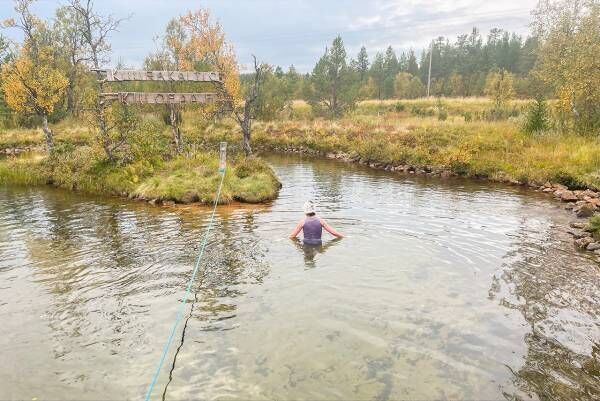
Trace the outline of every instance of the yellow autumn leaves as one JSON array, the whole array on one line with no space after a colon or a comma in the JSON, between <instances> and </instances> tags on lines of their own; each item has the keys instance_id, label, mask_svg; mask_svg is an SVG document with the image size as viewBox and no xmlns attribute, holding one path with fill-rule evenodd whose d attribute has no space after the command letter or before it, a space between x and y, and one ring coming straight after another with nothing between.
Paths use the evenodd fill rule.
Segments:
<instances>
[{"instance_id":1,"label":"yellow autumn leaves","mask_svg":"<svg viewBox=\"0 0 600 401\"><path fill-rule=\"evenodd\" d=\"M178 25L178 36L167 37L167 43L178 58L177 63L181 69L194 71L199 63L216 70L220 73L225 91L234 101L239 100L240 90L239 71L235 53L231 44L226 41L225 34L220 24L211 20L209 11L205 9L199 9L180 16L174 23Z\"/></svg>"},{"instance_id":2,"label":"yellow autumn leaves","mask_svg":"<svg viewBox=\"0 0 600 401\"><path fill-rule=\"evenodd\" d=\"M496 109L500 109L509 100L513 98L515 94L513 84L514 79L512 74L504 70L490 72L486 78L484 93L494 101Z\"/></svg>"},{"instance_id":3,"label":"yellow autumn leaves","mask_svg":"<svg viewBox=\"0 0 600 401\"><path fill-rule=\"evenodd\" d=\"M600 109L600 2L596 0L585 3L585 7L579 9L575 8L575 4L565 0L560 3L561 7L555 7L540 14L547 19L539 19L537 23L540 40L540 46L538 64L535 74L538 79L552 89L558 100L559 109L566 115L570 116L580 131L587 132L597 127ZM546 21L553 21L549 25Z\"/></svg>"},{"instance_id":4,"label":"yellow autumn leaves","mask_svg":"<svg viewBox=\"0 0 600 401\"><path fill-rule=\"evenodd\" d=\"M8 106L15 111L47 115L51 113L56 105L62 98L68 85L68 80L62 72L53 66L54 62L52 51L47 48L38 49L34 52L25 45L16 58L3 66L1 73L2 86Z\"/></svg>"}]
</instances>

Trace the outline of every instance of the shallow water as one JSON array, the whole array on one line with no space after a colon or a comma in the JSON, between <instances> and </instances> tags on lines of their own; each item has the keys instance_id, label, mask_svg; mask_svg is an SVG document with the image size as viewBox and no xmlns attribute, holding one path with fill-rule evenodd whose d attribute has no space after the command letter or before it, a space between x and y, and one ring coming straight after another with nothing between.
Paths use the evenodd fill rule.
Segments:
<instances>
[{"instance_id":1,"label":"shallow water","mask_svg":"<svg viewBox=\"0 0 600 401\"><path fill-rule=\"evenodd\" d=\"M510 187L470 181L430 179L395 175L330 161L273 156L269 158L284 185L278 199L269 206L219 207L215 227L184 323L177 334L154 394L154 399L355 399L504 399L600 400L600 268L596 257L576 251L565 229L571 216L545 196ZM206 208L158 208L111 198L96 198L45 188L0 187L0 399L142 399L153 373L189 277L209 213ZM325 243L322 248L306 248L285 238L300 217L301 204L310 197L318 202L321 215L348 238Z\"/></svg>"}]
</instances>

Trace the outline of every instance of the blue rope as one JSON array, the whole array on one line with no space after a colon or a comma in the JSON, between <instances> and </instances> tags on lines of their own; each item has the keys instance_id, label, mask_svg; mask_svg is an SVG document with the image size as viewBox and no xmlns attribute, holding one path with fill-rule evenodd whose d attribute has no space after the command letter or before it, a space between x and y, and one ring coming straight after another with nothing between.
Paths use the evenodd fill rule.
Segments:
<instances>
[{"instance_id":1,"label":"blue rope","mask_svg":"<svg viewBox=\"0 0 600 401\"><path fill-rule=\"evenodd\" d=\"M169 336L163 350L162 354L155 372L146 394L145 397L145 401L149 401L151 395L156 384L162 367L174 337L177 327L182 319L184 310L191 291L191 288L194 281L200 265L208 239L211 230L214 222L214 218L224 179L225 173L224 169L220 169L221 178L209 223L198 255L192 275L188 283L185 294L178 311L177 316Z\"/></svg>"}]
</instances>

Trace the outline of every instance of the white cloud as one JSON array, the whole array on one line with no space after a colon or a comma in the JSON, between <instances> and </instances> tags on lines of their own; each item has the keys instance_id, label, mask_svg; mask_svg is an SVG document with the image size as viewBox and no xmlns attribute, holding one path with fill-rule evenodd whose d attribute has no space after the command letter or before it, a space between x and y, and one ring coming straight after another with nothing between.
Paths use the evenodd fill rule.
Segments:
<instances>
[{"instance_id":1,"label":"white cloud","mask_svg":"<svg viewBox=\"0 0 600 401\"><path fill-rule=\"evenodd\" d=\"M130 65L140 65L147 54L155 48L152 38L163 31L169 19L195 7L209 7L213 15L221 21L229 39L235 47L241 63L250 63L252 53L264 61L285 66L295 64L302 71L310 70L327 45L338 34L342 34L349 55L355 55L361 45L365 45L371 55L391 45L398 51L413 47L419 52L431 39L441 35L453 40L457 35L469 32L475 25L485 34L492 26L522 33L527 33L531 10L535 7L537 0L504 0L500 1L450 0L257 0L250 1L230 0L203 0L197 3L186 0L105 0L95 2L101 12L122 16L133 12L133 17L124 23L120 30L112 36L114 62L120 58ZM65 2L47 0L34 3L35 11L44 18L51 18L57 5ZM11 1L0 0L0 19L14 15ZM4 32L9 35L19 34L13 30Z\"/></svg>"},{"instance_id":2,"label":"white cloud","mask_svg":"<svg viewBox=\"0 0 600 401\"><path fill-rule=\"evenodd\" d=\"M380 51L391 45L397 50L411 48L420 49L426 46L433 37L444 36L453 41L459 34L468 33L474 27L478 27L484 35L491 27L497 27L523 34L527 32L530 18L530 12L535 6L538 0L517 0L491 1L461 0L450 1L446 0L378 0L369 4L368 11L357 17L348 17L347 26L351 33L364 37L363 42L371 52ZM352 50L358 49L361 45L354 43Z\"/></svg>"}]
</instances>

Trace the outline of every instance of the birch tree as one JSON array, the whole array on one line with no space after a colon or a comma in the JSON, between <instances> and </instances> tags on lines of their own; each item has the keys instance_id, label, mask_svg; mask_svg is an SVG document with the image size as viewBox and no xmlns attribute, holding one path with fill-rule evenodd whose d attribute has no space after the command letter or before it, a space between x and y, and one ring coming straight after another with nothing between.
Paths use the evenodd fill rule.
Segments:
<instances>
[{"instance_id":1,"label":"birch tree","mask_svg":"<svg viewBox=\"0 0 600 401\"><path fill-rule=\"evenodd\" d=\"M77 30L82 39L86 53L85 60L90 68L98 72L109 61L111 48L109 40L110 34L116 31L124 19L117 19L110 15L104 16L96 12L92 0L71 0L69 6L77 17L78 25ZM126 141L125 134L117 132L116 137L110 134L119 124L111 124L105 105L96 95L92 105L92 111L101 144L109 161L115 161L115 153ZM100 79L97 86L98 93L102 93L104 89L104 84Z\"/></svg>"},{"instance_id":2,"label":"birch tree","mask_svg":"<svg viewBox=\"0 0 600 401\"><path fill-rule=\"evenodd\" d=\"M1 77L2 87L7 105L13 110L17 112L34 114L41 117L46 146L49 153L53 152L54 144L53 133L48 123L48 117L63 97L68 83L67 79L61 71L56 67L56 54L54 53L48 30L45 23L30 12L31 0L16 0L15 9L18 15L18 19L8 19L2 24L6 27L16 28L22 30L24 37L24 43L18 50L17 57L2 66Z\"/></svg>"},{"instance_id":3,"label":"birch tree","mask_svg":"<svg viewBox=\"0 0 600 401\"><path fill-rule=\"evenodd\" d=\"M535 71L535 76L547 85L551 87L559 101L559 106L564 115L568 115L576 130L583 132L599 132L600 126L600 0L542 0L534 12L535 18L533 25L540 42L538 61Z\"/></svg>"}]
</instances>

